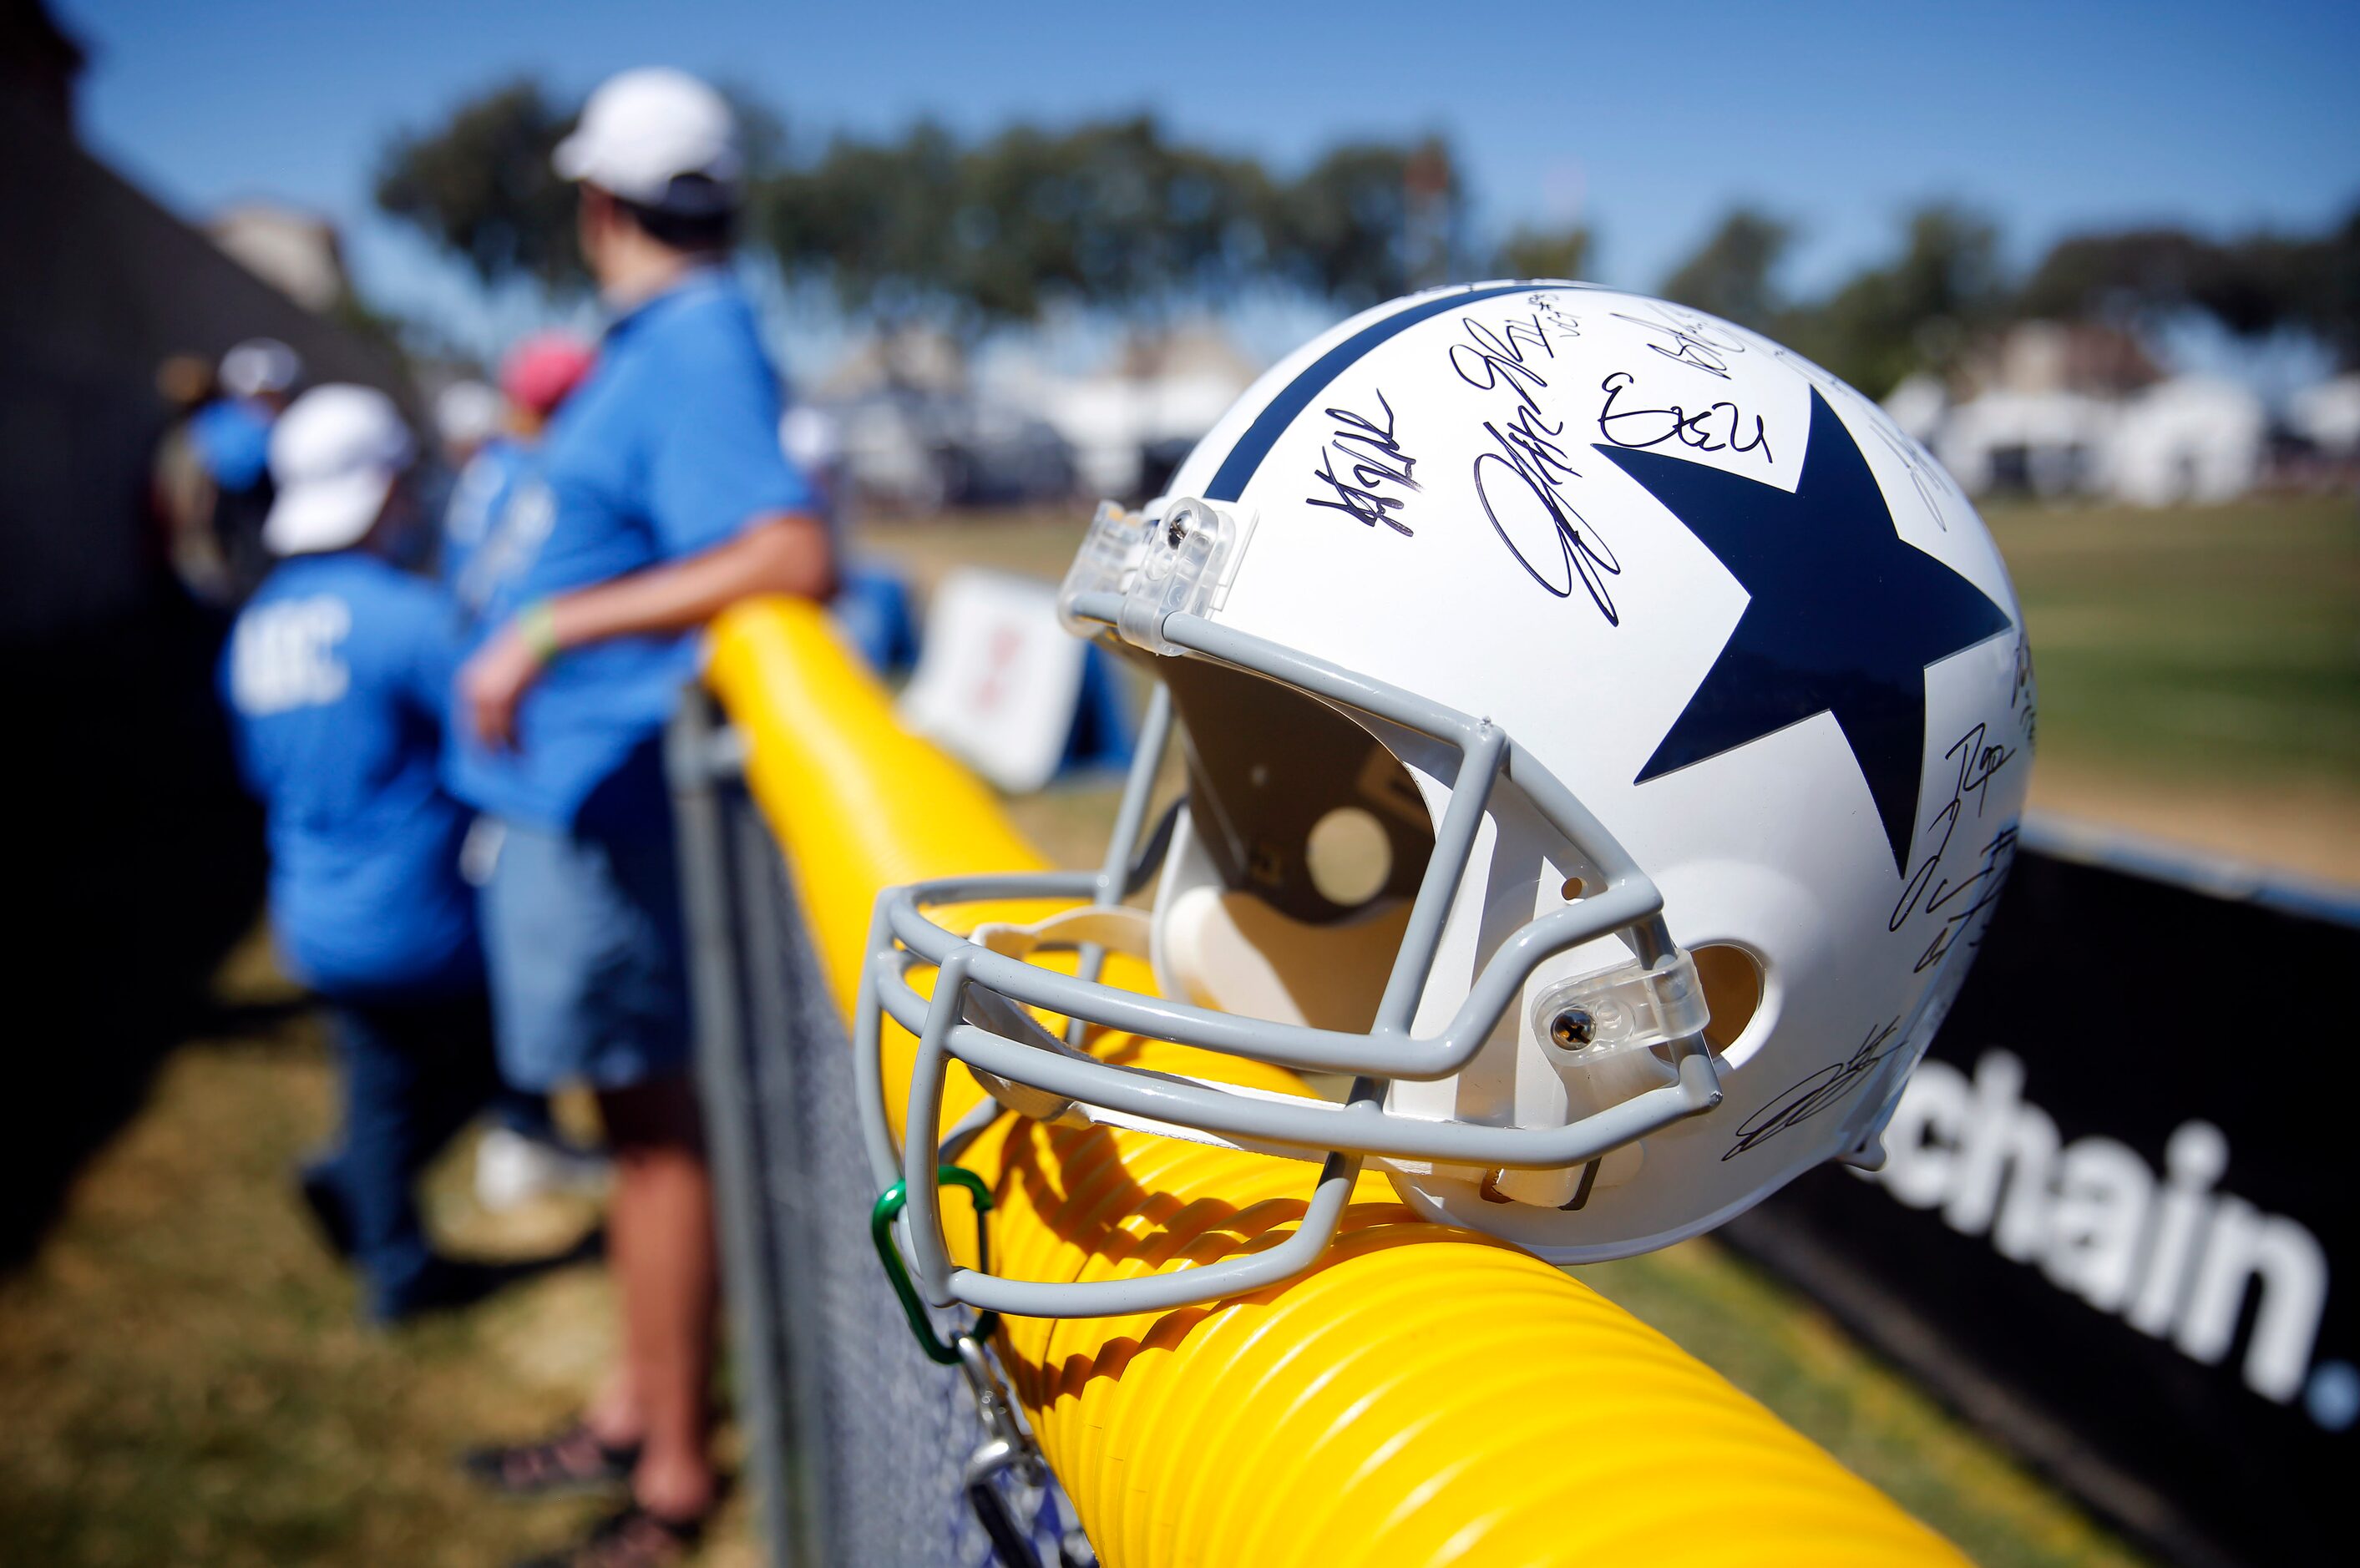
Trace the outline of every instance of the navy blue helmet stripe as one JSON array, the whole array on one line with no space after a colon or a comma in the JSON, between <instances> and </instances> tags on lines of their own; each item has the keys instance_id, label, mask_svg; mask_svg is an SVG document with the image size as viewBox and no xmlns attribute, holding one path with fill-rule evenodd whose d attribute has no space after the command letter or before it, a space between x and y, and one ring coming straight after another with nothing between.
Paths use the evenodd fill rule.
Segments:
<instances>
[{"instance_id":1,"label":"navy blue helmet stripe","mask_svg":"<svg viewBox=\"0 0 2360 1568\"><path fill-rule=\"evenodd\" d=\"M1221 464L1203 495L1209 500L1234 501L1282 433L1341 373L1380 344L1422 321L1449 309L1503 295L1534 292L1539 285L1517 283L1447 294L1429 299L1388 316L1340 342L1305 369L1264 408Z\"/></svg>"}]
</instances>

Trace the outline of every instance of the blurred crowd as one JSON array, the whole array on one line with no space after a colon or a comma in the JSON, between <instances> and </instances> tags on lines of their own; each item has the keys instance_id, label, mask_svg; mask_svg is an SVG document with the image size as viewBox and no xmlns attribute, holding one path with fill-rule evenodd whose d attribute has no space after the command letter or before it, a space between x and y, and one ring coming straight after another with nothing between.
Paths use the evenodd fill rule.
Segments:
<instances>
[{"instance_id":1,"label":"blurred crowd","mask_svg":"<svg viewBox=\"0 0 2360 1568\"><path fill-rule=\"evenodd\" d=\"M513 1496L611 1489L617 1509L550 1562L620 1565L674 1562L691 1548L718 1490L709 1446L716 1279L711 1190L689 1070L689 997L661 733L694 670L694 632L727 604L752 593L827 594L836 554L820 493L781 444L783 388L728 264L743 169L732 111L706 85L672 71L626 71L595 93L554 163L578 191L580 240L609 320L597 343L546 333L514 344L496 376L445 387L425 441L383 390L309 377L296 350L268 337L240 343L216 363L175 357L158 374L174 412L154 458L153 501L174 571L192 595L235 616L218 672L242 774L267 811L272 930L282 964L328 1007L343 1092L337 1139L296 1176L323 1237L358 1270L366 1316L386 1325L477 1301L516 1272L444 1255L429 1236L416 1189L422 1170L462 1128L482 1123L475 1184L487 1206L602 1180L622 1349L602 1388L563 1431L484 1447L464 1463L487 1489ZM576 1084L595 1099L603 1146L578 1149L556 1129L549 1095Z\"/></svg>"}]
</instances>

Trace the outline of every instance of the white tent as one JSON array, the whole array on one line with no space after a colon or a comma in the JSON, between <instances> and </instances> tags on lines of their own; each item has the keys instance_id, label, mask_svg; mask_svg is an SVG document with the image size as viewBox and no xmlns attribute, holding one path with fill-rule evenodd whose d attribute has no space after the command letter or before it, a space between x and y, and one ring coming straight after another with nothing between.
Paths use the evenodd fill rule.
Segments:
<instances>
[{"instance_id":1,"label":"white tent","mask_svg":"<svg viewBox=\"0 0 2360 1568\"><path fill-rule=\"evenodd\" d=\"M2289 422L2295 430L2323 452L2333 455L2360 455L2360 374L2350 374L2302 389L2290 399Z\"/></svg>"},{"instance_id":2,"label":"white tent","mask_svg":"<svg viewBox=\"0 0 2360 1568\"><path fill-rule=\"evenodd\" d=\"M1216 329L1195 325L1131 344L1109 365L1086 376L1055 376L1039 372L1010 376L1004 395L1031 405L1071 446L1082 488L1090 495L1127 496L1137 493L1153 447L1191 444L1208 431L1257 376L1257 368Z\"/></svg>"},{"instance_id":3,"label":"white tent","mask_svg":"<svg viewBox=\"0 0 2360 1568\"><path fill-rule=\"evenodd\" d=\"M2046 497L2082 490L2103 467L2117 416L2115 407L2099 398L2065 391L2022 392L1990 391L1951 408L1931 443L1936 455L1971 495L1999 488L2026 489Z\"/></svg>"},{"instance_id":4,"label":"white tent","mask_svg":"<svg viewBox=\"0 0 2360 1568\"><path fill-rule=\"evenodd\" d=\"M2262 403L2251 390L2224 380L2188 375L2149 387L2125 403L2109 445L2103 475L2103 489L2118 499L2140 506L2160 506L2181 502L2214 503L2234 498L2248 490L2258 477L2265 452L2267 419Z\"/></svg>"}]
</instances>

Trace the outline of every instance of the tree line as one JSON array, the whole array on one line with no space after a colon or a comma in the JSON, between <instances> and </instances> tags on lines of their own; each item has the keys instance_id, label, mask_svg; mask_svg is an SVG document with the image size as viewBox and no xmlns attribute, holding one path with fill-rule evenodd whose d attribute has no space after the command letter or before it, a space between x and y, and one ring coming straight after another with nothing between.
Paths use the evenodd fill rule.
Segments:
<instances>
[{"instance_id":1,"label":"tree line","mask_svg":"<svg viewBox=\"0 0 2360 1568\"><path fill-rule=\"evenodd\" d=\"M1448 145L1439 137L1338 144L1291 179L1259 161L1178 140L1149 115L1094 121L1054 131L1021 124L974 140L926 121L886 139L840 135L804 157L792 157L779 119L744 93L735 96L748 140L748 197L741 239L776 260L788 278L825 281L849 311L894 321L930 318L963 330L1034 320L1054 304L1144 313L1269 284L1348 305L1370 304L1414 287L1515 262L1519 271L1578 268L1587 246L1580 231L1522 231L1495 255L1470 252L1466 191ZM548 165L574 116L536 82L519 80L460 103L441 124L396 135L384 148L374 186L377 204L463 259L488 284L528 278L563 294L585 283L572 234L570 198Z\"/></svg>"},{"instance_id":2,"label":"tree line","mask_svg":"<svg viewBox=\"0 0 2360 1568\"><path fill-rule=\"evenodd\" d=\"M1275 288L1350 309L1429 284L1480 276L1579 276L1592 255L1592 234L1583 227L1524 228L1489 246L1470 234L1471 191L1442 136L1340 143L1290 176L1253 158L1191 144L1143 114L1053 129L1020 124L975 138L927 121L886 138L840 135L808 150L792 144L780 119L751 93L737 92L749 159L743 242L792 280L822 283L848 312L890 328L924 321L970 335L1067 306L1149 320L1252 288ZM1751 207L1732 211L1656 291L1777 336L1875 396L1917 369L1947 369L1970 343L2009 321L2036 317L2106 321L2141 331L2176 314L2201 310L2238 334L2306 331L2350 365L2360 365L2360 208L2328 234L2215 239L2162 227L2068 237L2020 279L2006 275L1995 224L1973 211L1936 203L1908 215L1896 251L1815 299L1790 297L1777 280L1797 235L1791 224ZM519 79L460 103L440 122L390 137L377 169L375 201L495 284L528 278L561 295L585 287L566 192L549 167L574 114L536 82Z\"/></svg>"},{"instance_id":3,"label":"tree line","mask_svg":"<svg viewBox=\"0 0 2360 1568\"><path fill-rule=\"evenodd\" d=\"M2243 338L2291 331L2314 337L2346 368L2360 368L2360 206L2321 235L2289 236L2263 231L2223 240L2165 225L2087 233L2060 239L2026 275L2011 278L2001 260L1998 226L1972 209L1932 203L1907 216L1896 251L1814 299L1795 299L1777 288L1777 273L1796 237L1792 227L1754 208L1735 210L1661 285L1665 296L1765 332L1878 397L1913 371L1949 371L1965 350L2014 321L2048 320L2103 323L2147 338L2176 318L2202 314Z\"/></svg>"}]
</instances>

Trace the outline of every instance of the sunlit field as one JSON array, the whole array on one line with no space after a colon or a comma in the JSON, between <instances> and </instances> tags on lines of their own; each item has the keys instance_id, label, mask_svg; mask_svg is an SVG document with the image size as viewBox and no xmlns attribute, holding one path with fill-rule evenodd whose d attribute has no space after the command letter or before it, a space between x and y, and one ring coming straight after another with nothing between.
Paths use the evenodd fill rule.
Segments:
<instances>
[{"instance_id":1,"label":"sunlit field","mask_svg":"<svg viewBox=\"0 0 2360 1568\"><path fill-rule=\"evenodd\" d=\"M2204 510L2003 509L1992 517L2028 615L2040 685L2042 752L2063 766L2163 770L2225 783L2314 782L2360 792L2360 511L2347 498L2254 502Z\"/></svg>"},{"instance_id":2,"label":"sunlit field","mask_svg":"<svg viewBox=\"0 0 2360 1568\"><path fill-rule=\"evenodd\" d=\"M2219 507L2150 510L1995 504L1985 512L2005 553L2031 631L2042 708L2033 803L2204 849L2360 883L2360 509L2347 497L2264 498ZM858 534L858 547L899 562L923 586L954 565L979 565L1054 579L1063 574L1087 515L1079 508L1005 517L871 523Z\"/></svg>"},{"instance_id":3,"label":"sunlit field","mask_svg":"<svg viewBox=\"0 0 2360 1568\"><path fill-rule=\"evenodd\" d=\"M2360 792L2360 507L2345 497L2255 500L2220 507L2147 510L1998 504L1986 509L2030 624L2041 691L2041 759L2078 768L2153 768L2232 783L2317 782ZM1087 518L1080 509L946 521L878 521L859 531L860 544L905 564L923 582L953 564L982 565L1048 578L1061 577Z\"/></svg>"}]
</instances>

